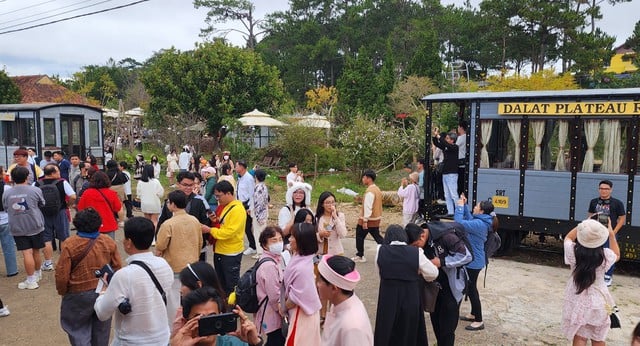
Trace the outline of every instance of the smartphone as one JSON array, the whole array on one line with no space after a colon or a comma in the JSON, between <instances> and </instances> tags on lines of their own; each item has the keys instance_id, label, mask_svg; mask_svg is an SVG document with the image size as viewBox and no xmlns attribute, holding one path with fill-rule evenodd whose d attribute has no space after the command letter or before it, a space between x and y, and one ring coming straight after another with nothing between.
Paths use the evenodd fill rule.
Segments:
<instances>
[{"instance_id":1,"label":"smartphone","mask_svg":"<svg viewBox=\"0 0 640 346\"><path fill-rule=\"evenodd\" d=\"M597 221L599 222L606 227L608 227L609 221L609 216L602 213L597 213L591 216L592 219Z\"/></svg>"},{"instance_id":2,"label":"smartphone","mask_svg":"<svg viewBox=\"0 0 640 346\"><path fill-rule=\"evenodd\" d=\"M103 279L105 273L106 275L107 273L107 280L106 284L109 284L114 273L113 269L112 268L109 264L105 264L100 270L96 270L94 273L96 277L96 278Z\"/></svg>"},{"instance_id":3,"label":"smartphone","mask_svg":"<svg viewBox=\"0 0 640 346\"><path fill-rule=\"evenodd\" d=\"M201 317L198 323L198 336L223 335L227 333L232 332L237 330L237 323L238 315L234 313L224 313L220 314L213 314Z\"/></svg>"}]
</instances>

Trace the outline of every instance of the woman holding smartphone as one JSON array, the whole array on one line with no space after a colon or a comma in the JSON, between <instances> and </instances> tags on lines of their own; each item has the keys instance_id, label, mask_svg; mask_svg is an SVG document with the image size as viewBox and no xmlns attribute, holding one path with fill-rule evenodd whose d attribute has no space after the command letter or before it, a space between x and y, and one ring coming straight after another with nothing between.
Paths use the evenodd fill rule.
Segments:
<instances>
[{"instance_id":1,"label":"woman holding smartphone","mask_svg":"<svg viewBox=\"0 0 640 346\"><path fill-rule=\"evenodd\" d=\"M316 211L316 221L318 229L318 236L320 244L319 249L321 254L340 255L344 255L344 249L341 240L347 235L347 231L345 219L345 214L336 210L336 200L334 195L328 191L324 191L320 195Z\"/></svg>"}]
</instances>

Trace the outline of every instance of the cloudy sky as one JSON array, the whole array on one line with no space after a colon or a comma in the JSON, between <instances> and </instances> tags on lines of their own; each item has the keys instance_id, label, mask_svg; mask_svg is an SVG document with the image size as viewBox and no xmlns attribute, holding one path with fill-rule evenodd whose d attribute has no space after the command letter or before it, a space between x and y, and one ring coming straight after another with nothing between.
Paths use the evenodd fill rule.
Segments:
<instances>
[{"instance_id":1,"label":"cloudy sky","mask_svg":"<svg viewBox=\"0 0 640 346\"><path fill-rule=\"evenodd\" d=\"M17 32L5 32L31 25L132 3L137 0L0 0L0 67L10 75L47 74L58 74L63 78L68 77L85 65L104 64L110 57L117 61L129 57L143 62L156 51L173 46L182 50L193 48L195 42L200 41L199 30L204 26L205 10L195 10L191 0L150 0L128 7L33 29ZM640 1L612 6L602 3L605 18L598 24L609 34L617 37L617 44L621 44L631 33L640 13ZM254 0L257 18L267 13L288 8L288 0ZM228 37L234 44L243 45L242 37L232 33ZM463 0L442 0L443 4L459 3ZM35 19L52 16L39 22ZM471 0L473 5L480 2Z\"/></svg>"}]
</instances>

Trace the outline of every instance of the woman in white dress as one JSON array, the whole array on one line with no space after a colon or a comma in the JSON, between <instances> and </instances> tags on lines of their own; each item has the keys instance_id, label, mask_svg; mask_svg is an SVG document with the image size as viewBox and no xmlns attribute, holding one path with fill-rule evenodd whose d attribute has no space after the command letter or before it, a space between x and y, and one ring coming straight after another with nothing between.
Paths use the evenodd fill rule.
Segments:
<instances>
[{"instance_id":1,"label":"woman in white dress","mask_svg":"<svg viewBox=\"0 0 640 346\"><path fill-rule=\"evenodd\" d=\"M144 217L149 219L154 223L154 227L157 226L159 216L162 207L161 203L161 199L164 195L164 189L158 179L154 179L154 168L150 165L144 166L141 178L138 182L137 187L137 197L139 198L141 206L141 210L144 214Z\"/></svg>"},{"instance_id":2,"label":"woman in white dress","mask_svg":"<svg viewBox=\"0 0 640 346\"><path fill-rule=\"evenodd\" d=\"M172 149L170 153L167 156L167 171L166 175L169 179L169 184L170 182L171 187L175 187L175 175L178 170L179 172L178 160L178 156L175 149Z\"/></svg>"}]
</instances>

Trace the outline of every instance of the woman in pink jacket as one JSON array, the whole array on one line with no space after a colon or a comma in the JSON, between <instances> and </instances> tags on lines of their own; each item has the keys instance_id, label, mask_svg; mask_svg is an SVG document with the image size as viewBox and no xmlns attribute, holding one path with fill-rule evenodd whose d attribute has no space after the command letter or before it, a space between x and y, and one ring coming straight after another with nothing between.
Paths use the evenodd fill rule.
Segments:
<instances>
[{"instance_id":1,"label":"woman in pink jacket","mask_svg":"<svg viewBox=\"0 0 640 346\"><path fill-rule=\"evenodd\" d=\"M283 244L282 231L279 227L273 226L267 226L260 234L259 239L259 243L263 250L259 260L270 259L263 262L256 271L257 293L258 302L262 302L266 298L266 302L262 304L258 310L254 315L254 320L258 329L259 334L266 334L267 338L265 346L283 346L285 342L285 338L282 333L281 317L279 313L279 303L283 274L283 262L281 256L283 249Z\"/></svg>"}]
</instances>

